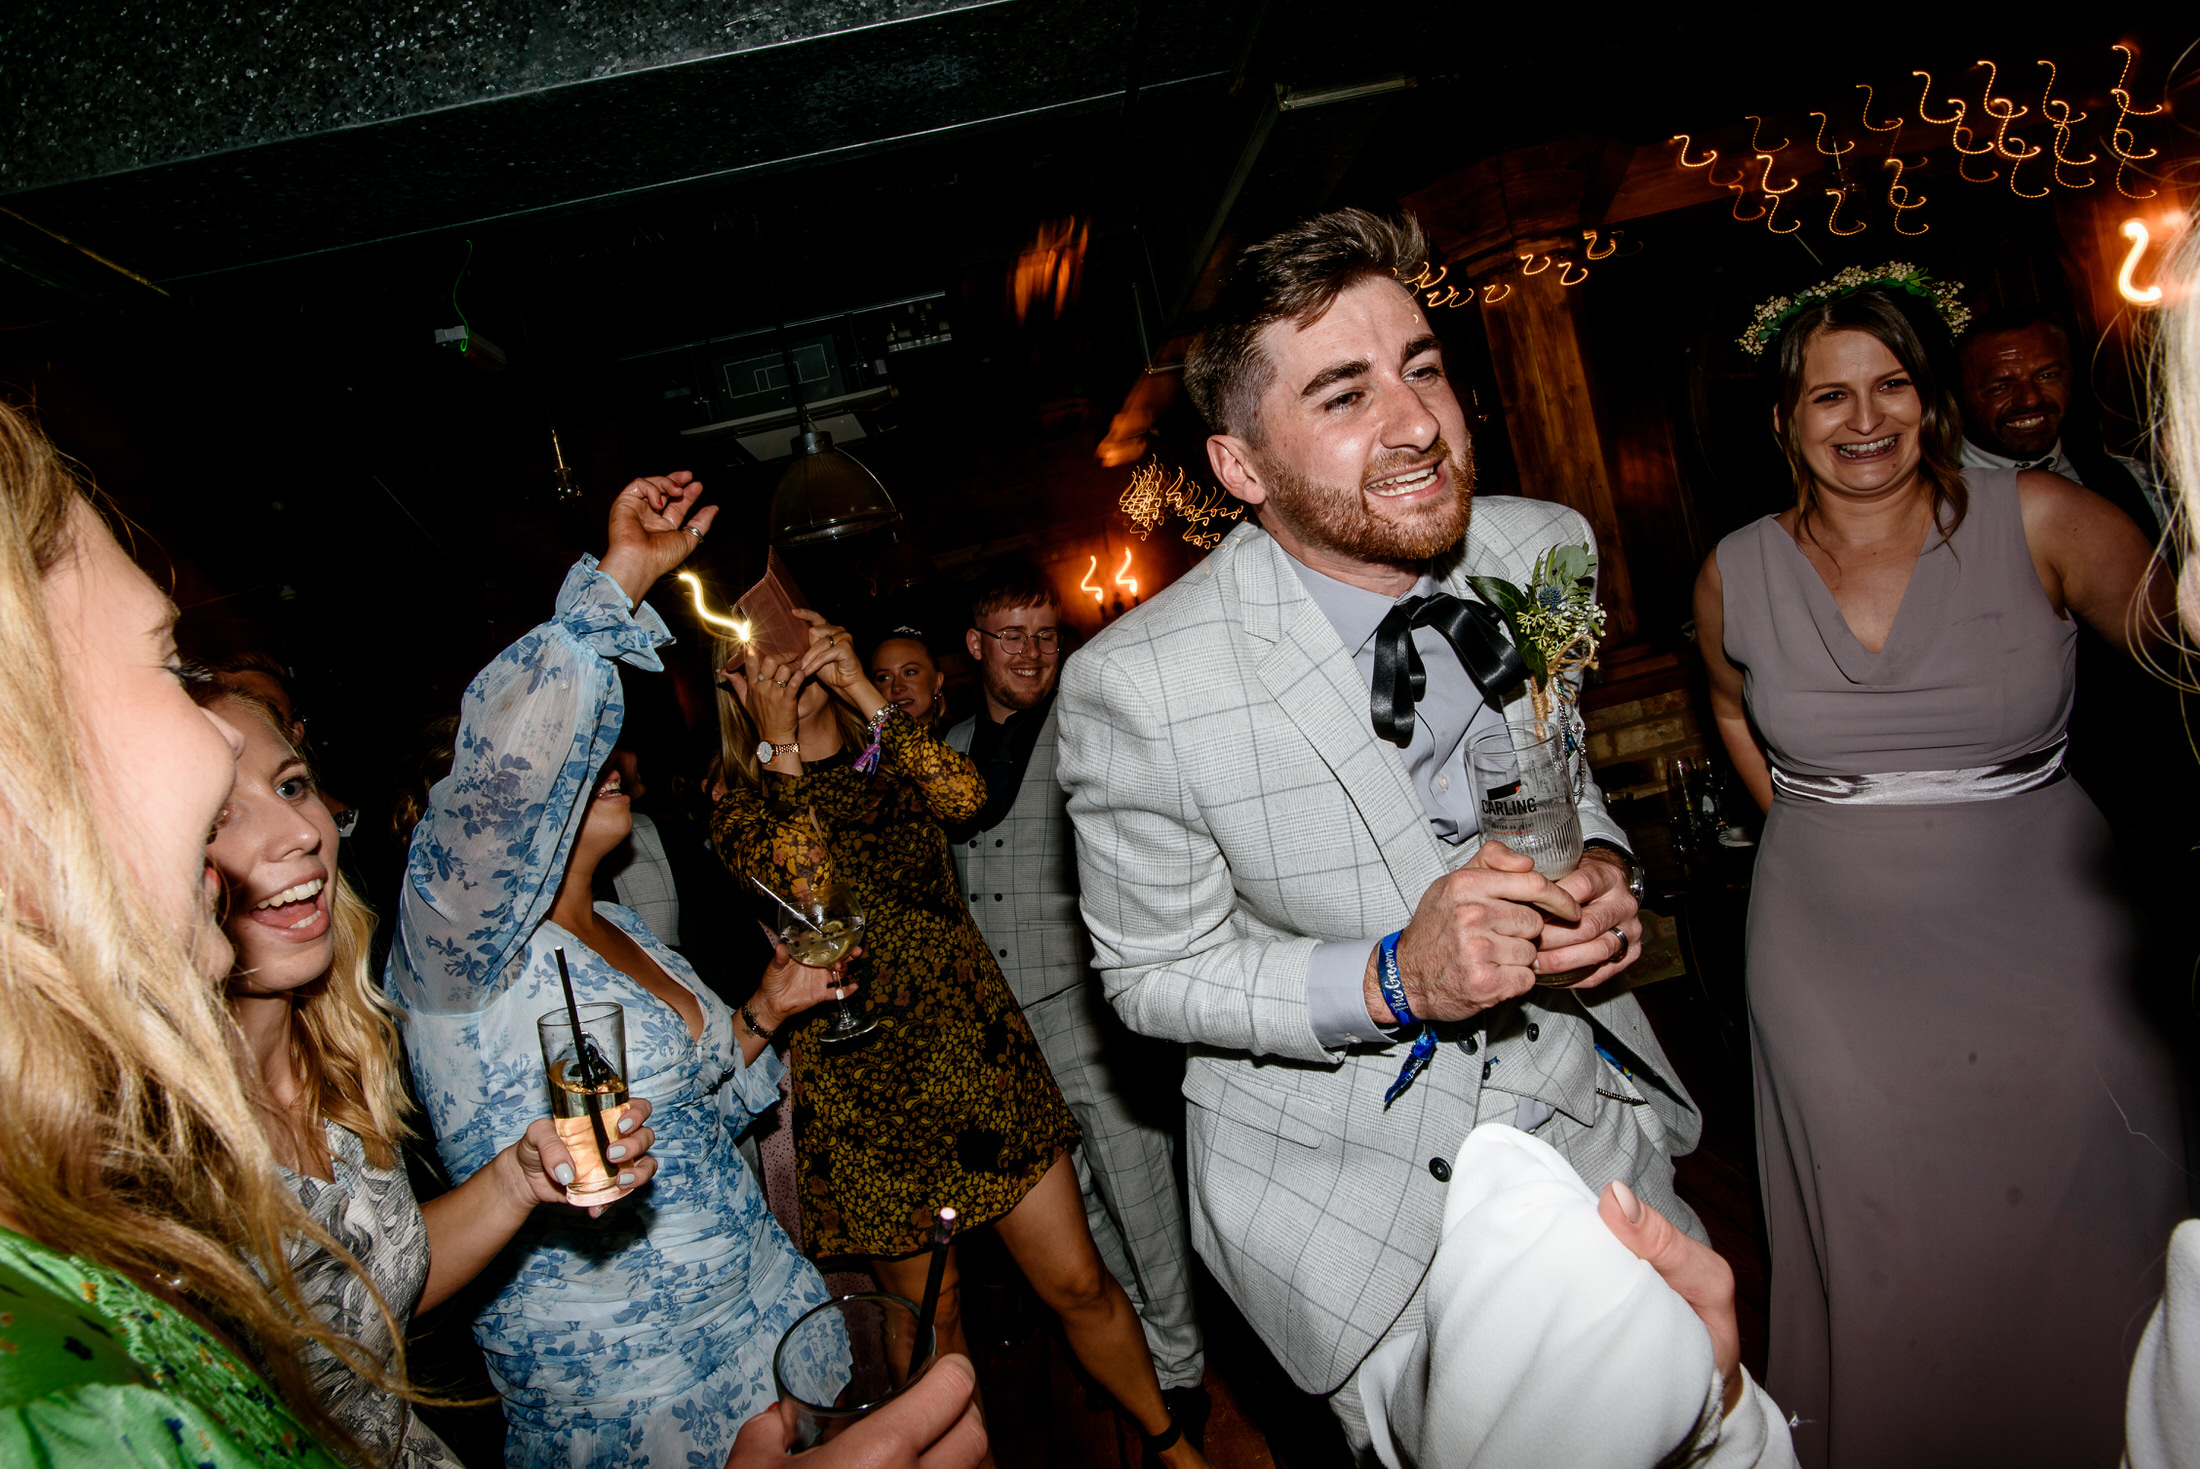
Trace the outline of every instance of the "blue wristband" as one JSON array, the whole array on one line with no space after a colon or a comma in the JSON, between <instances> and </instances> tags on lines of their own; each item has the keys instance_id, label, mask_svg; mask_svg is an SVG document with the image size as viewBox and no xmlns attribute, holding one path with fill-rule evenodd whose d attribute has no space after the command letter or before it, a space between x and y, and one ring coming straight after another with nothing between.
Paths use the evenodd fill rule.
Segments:
<instances>
[{"instance_id":1,"label":"blue wristband","mask_svg":"<svg viewBox=\"0 0 2200 1469\"><path fill-rule=\"evenodd\" d=\"M1403 935L1401 930L1387 936L1380 942L1377 979L1384 999L1400 1027L1409 1027L1418 1023L1417 1018L1412 1012L1404 990L1396 951Z\"/></svg>"},{"instance_id":2,"label":"blue wristband","mask_svg":"<svg viewBox=\"0 0 2200 1469\"><path fill-rule=\"evenodd\" d=\"M1417 1078L1430 1062L1437 1046L1435 1026L1416 1021L1405 994L1397 954L1401 932L1384 937L1378 951L1378 982L1386 1003L1402 1027L1421 1026L1398 1077L1385 1092L1384 1105L1386 1110Z\"/></svg>"}]
</instances>

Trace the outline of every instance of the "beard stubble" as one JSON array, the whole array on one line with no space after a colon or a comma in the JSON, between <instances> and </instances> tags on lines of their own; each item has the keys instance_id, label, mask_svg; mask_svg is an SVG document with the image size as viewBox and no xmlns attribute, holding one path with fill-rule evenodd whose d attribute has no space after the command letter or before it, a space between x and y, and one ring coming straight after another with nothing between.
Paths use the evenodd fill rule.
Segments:
<instances>
[{"instance_id":1,"label":"beard stubble","mask_svg":"<svg viewBox=\"0 0 2200 1469\"><path fill-rule=\"evenodd\" d=\"M1268 507L1305 543L1358 561L1384 563L1427 562L1457 544L1464 536L1471 513L1473 473L1471 444L1457 451L1440 437L1424 454L1392 455L1370 467L1361 484L1345 489L1321 484L1283 464L1262 465ZM1449 466L1451 494L1443 500L1418 508L1411 516L1393 521L1375 515L1367 502L1365 486L1421 462L1432 453Z\"/></svg>"}]
</instances>

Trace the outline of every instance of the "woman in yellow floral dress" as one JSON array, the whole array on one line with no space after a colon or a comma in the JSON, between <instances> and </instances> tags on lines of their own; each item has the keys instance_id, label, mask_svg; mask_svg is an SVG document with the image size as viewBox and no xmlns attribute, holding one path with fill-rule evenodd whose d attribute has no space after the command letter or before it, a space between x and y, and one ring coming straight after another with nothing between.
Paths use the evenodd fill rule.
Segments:
<instances>
[{"instance_id":1,"label":"woman in yellow floral dress","mask_svg":"<svg viewBox=\"0 0 2200 1469\"><path fill-rule=\"evenodd\" d=\"M923 1292L928 1238L937 1208L956 1208L962 1229L990 1222L1042 1300L1061 1317L1071 1350L1139 1426L1154 1454L1176 1469L1205 1463L1169 1420L1136 1313L1094 1248L1067 1151L1078 1131L1027 1025L963 901L941 825L971 816L984 801L983 782L972 765L888 702L866 676L847 632L806 611L813 638L805 656L791 661L732 645L722 706L728 788L711 822L719 853L735 873L791 895L798 871L815 870L818 841L864 915L865 1001L878 1032L849 1046L821 1047L822 1012L801 1025L788 1044L805 1247L815 1256L866 1256L883 1289L915 1300ZM951 1263L937 1314L940 1352L964 1351L955 1271Z\"/></svg>"}]
</instances>

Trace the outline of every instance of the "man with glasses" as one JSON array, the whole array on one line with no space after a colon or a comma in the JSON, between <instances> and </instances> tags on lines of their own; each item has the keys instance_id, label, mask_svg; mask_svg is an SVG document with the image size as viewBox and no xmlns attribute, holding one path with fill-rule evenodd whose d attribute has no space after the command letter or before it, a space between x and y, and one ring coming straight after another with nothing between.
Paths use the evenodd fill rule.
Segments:
<instances>
[{"instance_id":1,"label":"man with glasses","mask_svg":"<svg viewBox=\"0 0 2200 1469\"><path fill-rule=\"evenodd\" d=\"M1093 1236L1107 1265L1136 1305L1171 1414L1197 1445L1206 1419L1202 1339L1192 1305L1186 1212L1176 1179L1172 1144L1182 1047L1138 1037L1127 1030L1100 997L1080 912L1073 830L1056 773L1054 700L1061 667L1060 603L1055 588L1037 569L1020 565L979 585L966 649L981 671L983 709L947 732L947 743L968 754L987 783L987 802L972 821L949 834L969 904L1083 1132L1074 1159Z\"/></svg>"}]
</instances>

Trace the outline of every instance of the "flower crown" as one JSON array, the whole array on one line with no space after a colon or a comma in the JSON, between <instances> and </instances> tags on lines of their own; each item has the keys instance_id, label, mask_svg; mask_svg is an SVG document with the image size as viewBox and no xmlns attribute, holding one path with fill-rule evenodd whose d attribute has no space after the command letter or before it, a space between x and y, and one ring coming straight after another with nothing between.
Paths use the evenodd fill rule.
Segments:
<instances>
[{"instance_id":1,"label":"flower crown","mask_svg":"<svg viewBox=\"0 0 2200 1469\"><path fill-rule=\"evenodd\" d=\"M1953 336L1960 334L1971 318L1971 311L1959 302L1960 283L1937 283L1920 267L1902 262L1889 262L1875 268L1847 267L1826 281L1805 288L1791 296L1777 296L1759 305L1749 327L1737 341L1750 356L1758 356L1771 346L1792 319L1817 302L1847 296L1876 285L1902 290L1931 303Z\"/></svg>"}]
</instances>

